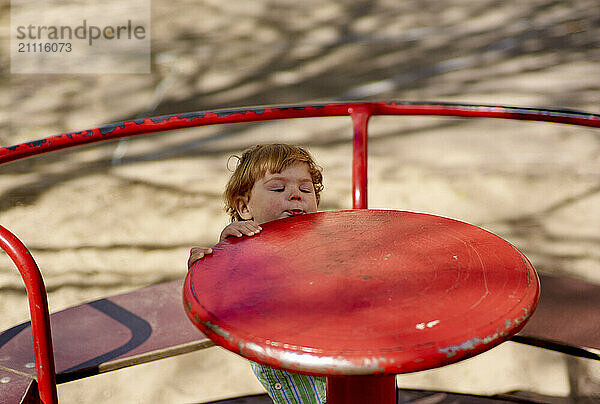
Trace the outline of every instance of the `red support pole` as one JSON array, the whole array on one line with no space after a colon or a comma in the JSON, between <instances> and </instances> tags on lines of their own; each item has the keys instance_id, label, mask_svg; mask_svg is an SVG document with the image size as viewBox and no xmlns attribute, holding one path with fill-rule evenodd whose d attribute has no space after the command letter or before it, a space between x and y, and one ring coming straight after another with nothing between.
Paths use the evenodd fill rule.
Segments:
<instances>
[{"instance_id":1,"label":"red support pole","mask_svg":"<svg viewBox=\"0 0 600 404\"><path fill-rule=\"evenodd\" d=\"M367 209L367 154L368 132L368 122L371 115L371 111L367 104L362 106L349 108L348 111L352 116L354 132L353 151L353 174L352 178L353 186L352 192L353 198L353 209Z\"/></svg>"},{"instance_id":2,"label":"red support pole","mask_svg":"<svg viewBox=\"0 0 600 404\"><path fill-rule=\"evenodd\" d=\"M396 386L395 375L389 376L367 376L327 377L327 404L371 403L376 404L396 404ZM354 133L353 144L353 161L352 192L354 209L367 209L367 157L368 135L368 122L371 116L371 109L367 104L357 107L352 107L348 110L352 117Z\"/></svg>"},{"instance_id":3,"label":"red support pole","mask_svg":"<svg viewBox=\"0 0 600 404\"><path fill-rule=\"evenodd\" d=\"M0 246L9 256L18 268L26 287L29 302L37 376L39 395L40 401L45 404L54 404L58 403L56 383L56 373L54 360L46 289L39 269L29 251L18 238L5 228L0 225Z\"/></svg>"},{"instance_id":4,"label":"red support pole","mask_svg":"<svg viewBox=\"0 0 600 404\"><path fill-rule=\"evenodd\" d=\"M331 376L327 378L327 404L356 404L360 403L383 404L396 404L396 380L394 375L386 376L353 376L335 377Z\"/></svg>"}]
</instances>

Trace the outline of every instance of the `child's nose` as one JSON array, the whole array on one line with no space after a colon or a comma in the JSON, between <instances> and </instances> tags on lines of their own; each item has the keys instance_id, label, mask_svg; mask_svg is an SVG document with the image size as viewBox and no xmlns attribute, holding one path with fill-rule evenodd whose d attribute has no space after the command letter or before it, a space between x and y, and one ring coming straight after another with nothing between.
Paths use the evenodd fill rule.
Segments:
<instances>
[{"instance_id":1,"label":"child's nose","mask_svg":"<svg viewBox=\"0 0 600 404\"><path fill-rule=\"evenodd\" d=\"M299 191L295 190L291 191L289 196L289 200L301 200L301 195Z\"/></svg>"}]
</instances>

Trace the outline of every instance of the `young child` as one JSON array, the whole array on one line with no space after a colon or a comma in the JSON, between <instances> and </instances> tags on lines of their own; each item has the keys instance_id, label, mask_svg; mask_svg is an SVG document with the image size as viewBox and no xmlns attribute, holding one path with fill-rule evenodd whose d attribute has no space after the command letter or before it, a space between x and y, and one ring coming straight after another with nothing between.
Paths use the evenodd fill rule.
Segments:
<instances>
[{"instance_id":1,"label":"young child","mask_svg":"<svg viewBox=\"0 0 600 404\"><path fill-rule=\"evenodd\" d=\"M252 236L260 232L262 223L282 218L316 212L320 199L320 193L323 189L321 168L317 166L309 153L301 147L284 144L256 145L246 150L238 158L238 164L227 184L224 195L226 210L232 221L220 234L219 241L231 236L235 237ZM324 377L315 377L291 373L256 363L249 362L256 376L275 403L296 404L321 404L326 402L326 382ZM188 267L206 255L212 253L212 248L191 248Z\"/></svg>"}]
</instances>

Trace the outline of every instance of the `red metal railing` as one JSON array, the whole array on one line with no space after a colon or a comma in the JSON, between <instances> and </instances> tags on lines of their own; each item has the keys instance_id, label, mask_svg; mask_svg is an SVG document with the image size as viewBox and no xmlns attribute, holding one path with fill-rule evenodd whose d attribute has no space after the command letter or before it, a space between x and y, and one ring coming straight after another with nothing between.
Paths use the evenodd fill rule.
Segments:
<instances>
[{"instance_id":1,"label":"red metal railing","mask_svg":"<svg viewBox=\"0 0 600 404\"><path fill-rule=\"evenodd\" d=\"M365 111L370 115L419 115L498 118L553 122L593 127L600 127L600 115L568 110L558 110L460 104L393 102L362 102L314 104L291 106L271 106L196 112L176 114L125 121L97 128L76 132L69 132L13 146L0 148L0 164L48 152L85 144L155 132L209 125L307 117L342 116L355 115L358 110Z\"/></svg>"},{"instance_id":2,"label":"red metal railing","mask_svg":"<svg viewBox=\"0 0 600 404\"><path fill-rule=\"evenodd\" d=\"M69 132L17 145L0 148L0 164L6 163L52 151L103 141L152 133L208 125L309 117L342 116L351 116L354 128L352 192L353 208L367 208L367 154L368 122L372 115L419 115L494 118L552 122L591 127L600 127L600 115L570 110L523 108L500 106L441 103L391 102L359 102L271 106L183 113L125 121L97 128L76 132ZM46 294L43 280L35 262L26 248L12 233L0 226L0 247L7 252L21 273L26 286L29 300L40 398L43 403L57 403L56 379Z\"/></svg>"},{"instance_id":3,"label":"red metal railing","mask_svg":"<svg viewBox=\"0 0 600 404\"><path fill-rule=\"evenodd\" d=\"M0 246L9 256L15 264L20 272L26 287L29 303L37 377L40 401L46 404L57 403L56 375L52 344L46 289L39 269L29 251L19 239L4 227L0 226Z\"/></svg>"},{"instance_id":4,"label":"red metal railing","mask_svg":"<svg viewBox=\"0 0 600 404\"><path fill-rule=\"evenodd\" d=\"M367 154L368 132L368 122L372 113L368 106L362 106L349 109L353 122L354 135L353 142L353 163L352 188L353 208L358 209L367 209Z\"/></svg>"}]
</instances>

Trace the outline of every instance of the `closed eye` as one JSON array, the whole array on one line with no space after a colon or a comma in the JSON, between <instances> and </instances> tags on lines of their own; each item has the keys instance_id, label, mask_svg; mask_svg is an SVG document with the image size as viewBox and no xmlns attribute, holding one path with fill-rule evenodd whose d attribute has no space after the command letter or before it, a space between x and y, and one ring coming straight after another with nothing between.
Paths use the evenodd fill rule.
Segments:
<instances>
[{"instance_id":1,"label":"closed eye","mask_svg":"<svg viewBox=\"0 0 600 404\"><path fill-rule=\"evenodd\" d=\"M272 188L271 191L278 192L282 192L286 189L283 187L279 187L277 188Z\"/></svg>"}]
</instances>

